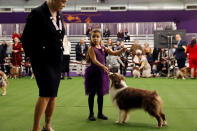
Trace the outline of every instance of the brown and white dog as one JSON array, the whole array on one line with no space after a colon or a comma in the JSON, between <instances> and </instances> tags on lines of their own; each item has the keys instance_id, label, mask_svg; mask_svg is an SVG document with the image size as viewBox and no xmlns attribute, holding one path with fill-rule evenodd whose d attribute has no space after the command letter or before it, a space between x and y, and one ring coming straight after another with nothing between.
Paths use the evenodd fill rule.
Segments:
<instances>
[{"instance_id":1,"label":"brown and white dog","mask_svg":"<svg viewBox=\"0 0 197 131\"><path fill-rule=\"evenodd\" d=\"M165 115L162 110L162 101L160 97L157 93L156 91L152 91L140 89L132 88L127 86L125 80L124 76L121 75L116 73L110 73L109 76L112 82L110 90L110 96L114 105L117 107L119 112L118 119L116 122L117 123L125 123L128 119L130 110L135 109L142 108L152 116L156 118L158 122L158 127L161 128L163 124L164 125L167 125L167 121L166 120Z\"/></svg>"},{"instance_id":2,"label":"brown and white dog","mask_svg":"<svg viewBox=\"0 0 197 131\"><path fill-rule=\"evenodd\" d=\"M177 70L176 74L175 79L181 78L181 79L185 80L186 76L187 78L190 71L191 70L187 67L183 67L183 68Z\"/></svg>"},{"instance_id":3,"label":"brown and white dog","mask_svg":"<svg viewBox=\"0 0 197 131\"><path fill-rule=\"evenodd\" d=\"M133 66L133 77L136 78L140 78L140 70L139 66L135 66L134 68Z\"/></svg>"},{"instance_id":4,"label":"brown and white dog","mask_svg":"<svg viewBox=\"0 0 197 131\"><path fill-rule=\"evenodd\" d=\"M8 84L8 82L6 74L2 71L0 69L0 87L2 91L2 96L5 96L6 94L6 87Z\"/></svg>"}]
</instances>

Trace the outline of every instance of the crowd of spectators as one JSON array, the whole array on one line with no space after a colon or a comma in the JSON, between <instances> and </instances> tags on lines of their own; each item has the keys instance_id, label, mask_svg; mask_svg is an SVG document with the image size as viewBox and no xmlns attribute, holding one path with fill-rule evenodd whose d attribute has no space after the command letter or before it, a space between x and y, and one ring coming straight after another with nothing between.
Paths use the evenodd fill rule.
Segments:
<instances>
[{"instance_id":1,"label":"crowd of spectators","mask_svg":"<svg viewBox=\"0 0 197 131\"><path fill-rule=\"evenodd\" d=\"M177 44L173 45L174 52L169 56L169 50L164 48L154 48L154 49L150 47L148 41L144 43L140 43L137 39L132 42L130 40L130 34L127 28L125 28L124 33L121 29L117 34L117 39L115 40L110 37L110 31L107 26L103 32L103 41L102 45L113 50L119 50L125 47L125 42L130 43L130 46L127 51L123 53L119 56L106 56L106 61L107 65L112 72L116 72L120 73L124 75L133 75L133 69L138 69L140 73L141 77L155 77L159 76L164 77L175 75L176 70L180 70L183 68L187 68L186 65L187 60L189 60L189 66L190 74L189 72L191 78L195 78L197 70L197 46L195 37L192 39L191 43L186 44L186 41L182 40L179 34L176 35ZM4 71L9 76L10 70L13 66L21 68L24 70L23 74L28 75L32 75L32 72L29 59L25 57L20 39L21 39L21 34L13 33L12 38L13 42L2 41L0 47L0 70ZM86 61L88 46L86 42L87 38L81 38L79 42L75 47L76 57L76 64L75 62L77 68L76 72L78 76L83 76L87 65ZM65 36L64 41L64 67L62 70L62 78L63 80L66 72L67 74L67 79L71 79L70 74L70 64L71 44ZM92 31L92 27L88 27L86 35L89 37ZM157 26L157 30L164 30L160 23ZM165 30L172 30L172 28L169 24L165 28ZM131 70L131 74L129 74L127 69L129 65Z\"/></svg>"}]
</instances>

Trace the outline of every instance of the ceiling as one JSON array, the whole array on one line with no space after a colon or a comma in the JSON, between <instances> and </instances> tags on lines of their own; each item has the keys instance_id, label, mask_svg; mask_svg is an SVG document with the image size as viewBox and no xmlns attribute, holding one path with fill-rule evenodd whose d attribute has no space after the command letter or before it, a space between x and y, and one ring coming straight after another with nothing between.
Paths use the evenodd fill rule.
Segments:
<instances>
[{"instance_id":1,"label":"ceiling","mask_svg":"<svg viewBox=\"0 0 197 131\"><path fill-rule=\"evenodd\" d=\"M97 10L104 11L109 10L110 8L110 6L115 6L119 5L126 6L127 8L127 10L183 10L187 4L193 4L197 5L197 0L105 0L105 3L98 3L99 0L68 0L67 5L64 9L64 11L80 11L82 5L83 6L92 6L97 7ZM18 10L19 11L25 7L35 7L43 3L46 0L0 0L0 8L12 8L17 11Z\"/></svg>"}]
</instances>

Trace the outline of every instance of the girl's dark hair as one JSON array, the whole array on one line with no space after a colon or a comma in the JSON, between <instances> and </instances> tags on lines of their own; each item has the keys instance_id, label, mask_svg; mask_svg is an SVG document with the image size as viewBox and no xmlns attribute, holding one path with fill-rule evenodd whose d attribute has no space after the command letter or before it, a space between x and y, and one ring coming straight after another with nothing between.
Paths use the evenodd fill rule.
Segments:
<instances>
[{"instance_id":1,"label":"girl's dark hair","mask_svg":"<svg viewBox=\"0 0 197 131\"><path fill-rule=\"evenodd\" d=\"M196 39L192 39L191 43L190 44L191 48L193 48L194 47L196 43Z\"/></svg>"},{"instance_id":2,"label":"girl's dark hair","mask_svg":"<svg viewBox=\"0 0 197 131\"><path fill-rule=\"evenodd\" d=\"M96 34L94 33L99 33L101 36L102 38L102 32L99 30L94 30L91 32L90 39L90 46L94 47L95 45L96 44L92 42L92 35Z\"/></svg>"}]
</instances>

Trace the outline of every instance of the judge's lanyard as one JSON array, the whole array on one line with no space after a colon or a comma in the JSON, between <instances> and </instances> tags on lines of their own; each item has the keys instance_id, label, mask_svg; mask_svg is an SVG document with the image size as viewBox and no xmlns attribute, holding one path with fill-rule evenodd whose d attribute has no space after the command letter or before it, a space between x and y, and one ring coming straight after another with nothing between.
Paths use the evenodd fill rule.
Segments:
<instances>
[{"instance_id":1,"label":"judge's lanyard","mask_svg":"<svg viewBox=\"0 0 197 131\"><path fill-rule=\"evenodd\" d=\"M59 28L56 22L53 18L54 17L50 17L50 19L51 19L53 24L58 32L58 30L62 30L62 23L60 17L59 15Z\"/></svg>"}]
</instances>

